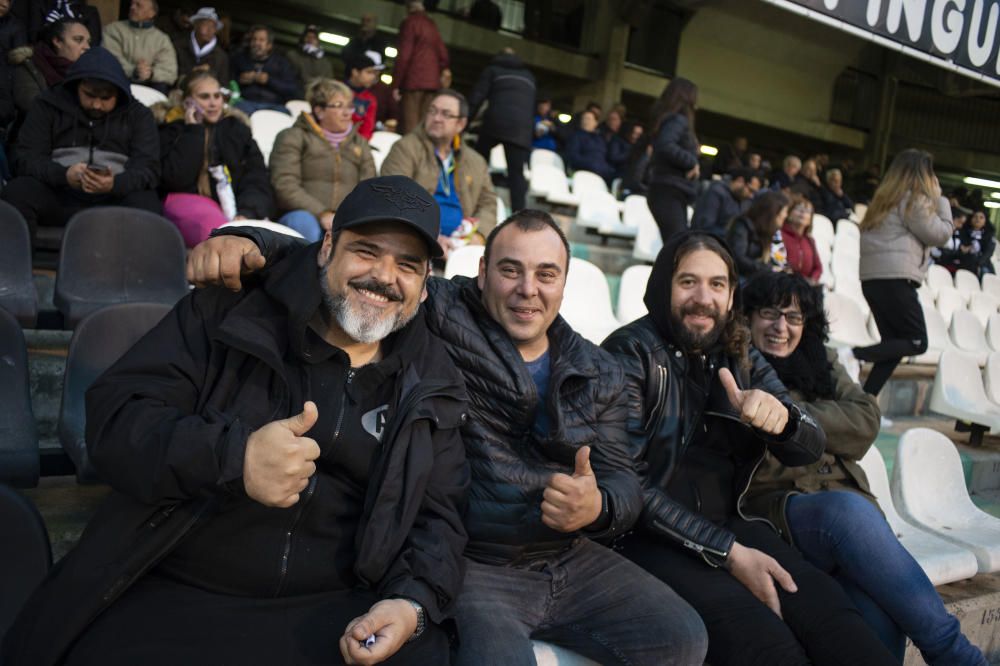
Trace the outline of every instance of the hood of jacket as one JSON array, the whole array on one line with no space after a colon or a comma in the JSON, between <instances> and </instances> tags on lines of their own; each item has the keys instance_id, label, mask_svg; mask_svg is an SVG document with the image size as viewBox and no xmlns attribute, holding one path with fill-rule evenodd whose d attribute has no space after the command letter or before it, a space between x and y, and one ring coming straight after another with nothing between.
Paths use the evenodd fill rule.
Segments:
<instances>
[{"instance_id":1,"label":"hood of jacket","mask_svg":"<svg viewBox=\"0 0 1000 666\"><path fill-rule=\"evenodd\" d=\"M515 54L500 53L492 59L491 64L502 67L514 69L521 69L525 68L525 64L521 58Z\"/></svg>"},{"instance_id":2,"label":"hood of jacket","mask_svg":"<svg viewBox=\"0 0 1000 666\"><path fill-rule=\"evenodd\" d=\"M79 81L86 79L94 79L108 82L114 85L121 94L120 103L126 103L132 99L129 79L117 59L106 49L102 47L94 47L83 53L80 57L69 69L64 85L75 88Z\"/></svg>"}]
</instances>

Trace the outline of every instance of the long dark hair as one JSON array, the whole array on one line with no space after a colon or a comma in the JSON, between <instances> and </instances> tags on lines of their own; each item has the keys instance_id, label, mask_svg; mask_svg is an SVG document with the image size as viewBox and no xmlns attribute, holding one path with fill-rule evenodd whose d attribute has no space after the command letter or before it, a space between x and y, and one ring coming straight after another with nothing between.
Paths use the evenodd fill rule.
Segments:
<instances>
[{"instance_id":1,"label":"long dark hair","mask_svg":"<svg viewBox=\"0 0 1000 666\"><path fill-rule=\"evenodd\" d=\"M680 113L686 117L691 134L695 135L695 109L697 105L698 93L698 86L688 79L681 77L675 77L665 88L663 92L652 108L650 125L653 129L652 135L658 131L665 117L674 113Z\"/></svg>"},{"instance_id":2,"label":"long dark hair","mask_svg":"<svg viewBox=\"0 0 1000 666\"><path fill-rule=\"evenodd\" d=\"M775 222L781 210L789 205L789 198L779 191L769 191L758 196L744 215L751 223L762 249L761 259L768 256L771 248L771 241L777 229Z\"/></svg>"}]
</instances>

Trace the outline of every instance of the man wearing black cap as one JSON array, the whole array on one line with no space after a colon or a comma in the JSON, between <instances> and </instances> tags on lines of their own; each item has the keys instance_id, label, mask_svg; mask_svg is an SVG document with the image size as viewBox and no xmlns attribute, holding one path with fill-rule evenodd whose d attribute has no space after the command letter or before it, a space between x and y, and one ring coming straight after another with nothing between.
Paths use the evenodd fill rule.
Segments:
<instances>
[{"instance_id":1,"label":"man wearing black cap","mask_svg":"<svg viewBox=\"0 0 1000 666\"><path fill-rule=\"evenodd\" d=\"M463 382L440 344L429 336L422 309L430 257L437 255L438 210L433 198L407 178L388 177L364 181L345 199L324 241L303 247L238 294L220 287L195 290L90 388L87 398L88 445L93 466L114 491L79 543L26 606L3 648L5 664L180 664L184 663L303 664L378 663L395 655L392 664L447 664L449 644L444 630L462 578L466 533L461 522L469 476L459 432L466 410Z\"/></svg>"}]
</instances>

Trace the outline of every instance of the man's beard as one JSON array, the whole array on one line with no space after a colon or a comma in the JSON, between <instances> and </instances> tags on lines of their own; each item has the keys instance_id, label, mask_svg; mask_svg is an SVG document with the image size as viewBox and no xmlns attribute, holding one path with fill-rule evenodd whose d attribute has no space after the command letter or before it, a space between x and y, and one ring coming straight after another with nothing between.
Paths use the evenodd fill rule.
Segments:
<instances>
[{"instance_id":1,"label":"man's beard","mask_svg":"<svg viewBox=\"0 0 1000 666\"><path fill-rule=\"evenodd\" d=\"M270 53L270 50L266 48L258 48L250 47L250 54L253 60L258 61L262 61L266 60Z\"/></svg>"},{"instance_id":2,"label":"man's beard","mask_svg":"<svg viewBox=\"0 0 1000 666\"><path fill-rule=\"evenodd\" d=\"M718 342L722 335L726 324L726 318L715 307L695 304L691 304L681 307L679 314L672 310L670 315L679 346L686 352L703 352L713 347ZM713 326L705 332L689 329L684 323L683 318L687 315L699 315L711 317L714 322Z\"/></svg>"},{"instance_id":3,"label":"man's beard","mask_svg":"<svg viewBox=\"0 0 1000 666\"><path fill-rule=\"evenodd\" d=\"M102 110L92 109L84 109L85 114L89 119L94 120L99 120L106 116L108 112Z\"/></svg>"},{"instance_id":4,"label":"man's beard","mask_svg":"<svg viewBox=\"0 0 1000 666\"><path fill-rule=\"evenodd\" d=\"M323 298L324 318L328 321L335 321L342 330L352 339L360 343L369 344L380 341L404 327L415 317L417 309L407 312L405 308L394 315L383 314L378 308L361 304L355 304L343 293L336 294L331 291L326 275L328 266L324 266L321 272L321 285ZM402 302L403 296L391 286L382 284L372 279L356 279L348 282L348 288L362 289L387 298L394 302Z\"/></svg>"}]
</instances>

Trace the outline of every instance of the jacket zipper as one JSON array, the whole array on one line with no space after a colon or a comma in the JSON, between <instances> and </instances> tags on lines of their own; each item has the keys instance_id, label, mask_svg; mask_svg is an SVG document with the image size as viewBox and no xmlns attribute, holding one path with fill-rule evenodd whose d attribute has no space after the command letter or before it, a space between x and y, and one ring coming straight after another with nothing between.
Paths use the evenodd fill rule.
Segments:
<instances>
[{"instance_id":1,"label":"jacket zipper","mask_svg":"<svg viewBox=\"0 0 1000 666\"><path fill-rule=\"evenodd\" d=\"M294 532L304 513L307 505L313 496L317 485L317 477L315 473L309 480L308 484L297 505L295 514L285 534L285 542L280 561L278 579L274 597L281 596L286 581L289 566L290 552L294 537ZM346 408L347 390L355 374L354 368L349 368L347 375L344 390L341 397L339 412L334 434L332 441L336 442L340 433Z\"/></svg>"}]
</instances>

